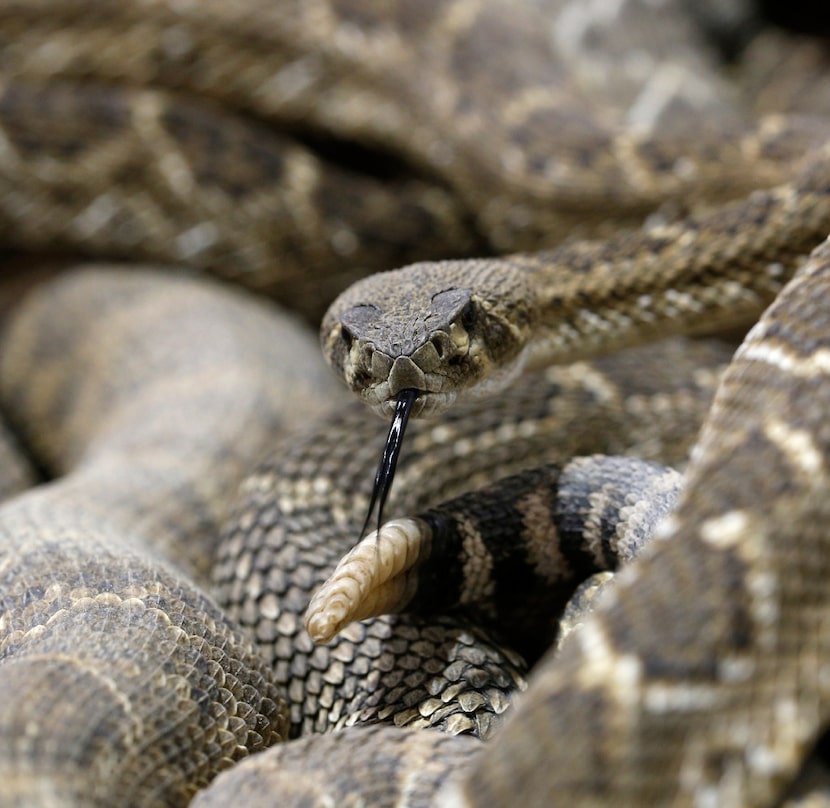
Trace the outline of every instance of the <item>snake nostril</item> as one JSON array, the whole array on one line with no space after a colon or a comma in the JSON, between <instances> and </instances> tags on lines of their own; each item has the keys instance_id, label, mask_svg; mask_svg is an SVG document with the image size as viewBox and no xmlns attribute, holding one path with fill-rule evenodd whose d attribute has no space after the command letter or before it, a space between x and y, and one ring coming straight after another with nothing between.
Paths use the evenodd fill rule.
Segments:
<instances>
[{"instance_id":1,"label":"snake nostril","mask_svg":"<svg viewBox=\"0 0 830 808\"><path fill-rule=\"evenodd\" d=\"M365 344L361 346L359 353L360 361L362 366L368 369L372 367L375 355L374 345L370 344Z\"/></svg>"},{"instance_id":2,"label":"snake nostril","mask_svg":"<svg viewBox=\"0 0 830 808\"><path fill-rule=\"evenodd\" d=\"M432 346L435 350L439 360L443 360L446 356L447 350L446 340L442 339L441 335L434 335L431 339Z\"/></svg>"}]
</instances>

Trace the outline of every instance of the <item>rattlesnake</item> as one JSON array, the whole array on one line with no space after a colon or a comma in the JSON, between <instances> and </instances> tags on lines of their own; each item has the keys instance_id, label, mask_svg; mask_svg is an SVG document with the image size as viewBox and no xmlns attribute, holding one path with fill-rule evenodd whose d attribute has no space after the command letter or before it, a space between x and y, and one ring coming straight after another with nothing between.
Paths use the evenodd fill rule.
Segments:
<instances>
[{"instance_id":1,"label":"rattlesnake","mask_svg":"<svg viewBox=\"0 0 830 808\"><path fill-rule=\"evenodd\" d=\"M88 253L126 255L216 270L297 303L312 317L330 292L313 291L302 274L308 264L320 272L333 272L346 262L358 271L436 253L464 253L477 246L501 251L532 247L564 235L602 233L610 227L635 223L658 203L670 202L663 214L673 218L698 196L716 200L785 181L804 150L812 152L825 141L826 125L794 117L774 118L736 140L725 136L744 131L731 113L700 131L663 142L653 131L634 131L612 115L598 122L570 86L558 94L548 86L556 68L544 30L531 13L515 15L515 25L504 26L506 6L464 2L419 6L420 11L380 20L360 3L286 3L276 10L248 2L232 9L221 4L97 4L41 2L2 8L4 94L0 109L4 129L1 206L4 237L19 249L46 244L59 252L77 246ZM294 452L298 471L283 481L269 465L249 482L225 539L216 573L219 595L238 621L252 629L260 648L273 657L275 676L296 681L317 679L318 690L294 694L294 725L336 723L345 716L331 716L331 680L353 651L347 642L327 652L306 648L298 620L314 576L288 582L282 603L272 596L284 571L274 566L272 541L281 509L296 517L295 534L317 527L304 507L318 495L333 499L336 528L347 540L367 494L364 481L355 499L339 497L328 478L300 479L312 460L339 458L345 470L366 469L374 447L362 444L351 466L348 444L338 453L320 445L320 430L287 439L279 465ZM722 243L713 235L736 236L749 223L776 235L758 251L772 271L751 276L761 282L747 297L744 314L758 310L780 287L798 259L829 230L824 206L825 164L820 153L795 183L753 198L724 219L717 214L660 225L661 230L615 242L636 252L682 252L667 240L700 229L710 237L697 243L705 247ZM520 729L520 717L510 730L518 736L510 754L507 740L494 746L471 788L490 789L500 802L512 801L527 786L527 798L544 801L555 779L533 780L550 773L544 762L527 775L523 768L527 739L542 736ZM109 783L96 772L36 771L43 762L23 747L24 759L35 761L15 785L32 798L70 800L77 783L79 800L113 800L118 792L102 793ZM358 648L402 645L404 657L411 654L407 642L422 648L427 631L434 649L445 635L458 640L458 624L394 618L350 630ZM346 134L362 148L384 144L404 208L388 209L392 195L372 174L356 176L319 170L322 162L341 151ZM186 760L169 780L149 781L149 797L121 782L133 802L184 799L211 774L200 768L194 777ZM611 800L673 795L677 784L669 775L657 783L609 763L608 777L619 776L631 790L611 793ZM576 372L612 421L631 400L631 393L615 399L601 369L581 365ZM461 431L469 414L461 412L445 431L425 426L421 435L422 471L448 461L438 448L442 437ZM456 729L473 727L486 735L488 710L499 712L496 694L488 707L426 713ZM128 74L154 86L123 95L111 86L122 74L122 43L110 46L111 26L119 26L134 55ZM579 773L591 756L583 751L557 769L563 777L574 772L574 799L586 798L604 782ZM261 122L282 121L297 138L286 155L274 157ZM493 449L522 436L521 417L512 428L487 429L471 423L466 439L472 447L477 433L489 437ZM610 260L607 245L562 247L579 269ZM482 61L501 48L517 56L491 84L480 80ZM82 591L81 610L112 609L126 596L115 591L94 597ZM340 550L329 548L330 560L317 545L287 545L288 556L308 549L312 562L328 566ZM589 700L595 686L574 670L561 686ZM700 405L700 386L677 383L680 405L696 411ZM239 732L264 731L265 722L244 709L231 725ZM369 691L360 708L370 718L396 714L394 705L374 702ZM729 766L724 799L741 799L739 767ZM759 244L752 235L714 255L715 263ZM713 799L704 774L697 778L693 763L683 773L704 798ZM603 660L593 659L582 676L601 675L615 657L609 653ZM809 732L781 752L791 770ZM408 253L404 243L413 235L423 241L437 232L441 240ZM772 784L759 777L746 799L764 800ZM429 496L428 485L393 507L416 507ZM244 753L236 743L223 736L219 760ZM549 155L549 131L563 134L562 157ZM42 401L65 407L48 375ZM812 214L793 227L776 230L773 225L806 210ZM608 322L621 305L616 301L588 322ZM248 657L247 640L230 627L237 654ZM589 642L567 643L563 668ZM204 188L196 210L187 213L183 201L193 199L193 188ZM285 206L273 190L273 182L282 180L291 202ZM289 221L288 236L270 228L272 216ZM648 391L633 398L658 397L670 411L671 394ZM471 685L487 667L476 650ZM553 389L568 387L568 374L547 377ZM37 739L37 725L30 716L17 725ZM51 111L66 126L44 126L44 113ZM79 450L71 429L64 440L70 456ZM523 402L562 424L561 413ZM229 122L217 107L219 102L240 113ZM347 742L345 733L321 745L322 751ZM344 343L340 320L325 333ZM19 396L15 375L8 369L2 379ZM524 271L532 262L518 257L506 266ZM655 596L646 575L637 597ZM352 430L359 416L345 415L338 426ZM560 681L556 673L540 679L537 690ZM255 659L250 663L266 681L269 667ZM497 463L506 472L509 461L498 453L484 465ZM281 273L271 272L275 253L285 258ZM624 743L610 739L610 754L624 754ZM317 101L323 78L333 74L337 77ZM77 505L83 525L96 508ZM41 86L57 69L64 84ZM91 91L85 83L90 74L105 86ZM238 49L242 41L251 60L239 64ZM186 569L203 581L203 569L195 562ZM657 276L641 276L648 296ZM256 174L237 174L239 164L255 166ZM379 671L390 659L383 651L375 655ZM418 737L411 749L440 743ZM379 71L368 76L363 66L373 59ZM466 484L485 474L466 469ZM326 415L325 435L339 427ZM608 169L600 183L593 170L599 165ZM453 313L462 313L467 302L455 300ZM298 643L285 658L286 637ZM214 486L205 502L220 503ZM385 730L356 730L386 738ZM602 728L597 741L604 744L610 730ZM68 794L58 795L63 781L71 783ZM761 762L780 763L774 751ZM164 765L175 757L163 746ZM414 691L431 685L415 678ZM62 442L50 433L45 447ZM346 272L338 283L344 286L354 275ZM423 77L424 66L434 71L429 82ZM534 444L532 431L525 435L527 448ZM629 362L644 370L646 358ZM254 449L264 438L248 436ZM261 698L244 689L243 700ZM673 315L684 323L675 299ZM348 381L353 384L362 373L353 371ZM648 747L636 741L634 755ZM723 433L713 426L709 441ZM569 728L563 737L582 738ZM385 392L394 396L399 379ZM593 275L608 274L602 263ZM208 101L190 98L198 90ZM812 271L820 276L819 255ZM316 157L307 146L321 147ZM92 532L101 529L96 515ZM354 318L344 324L354 332Z\"/></svg>"}]
</instances>

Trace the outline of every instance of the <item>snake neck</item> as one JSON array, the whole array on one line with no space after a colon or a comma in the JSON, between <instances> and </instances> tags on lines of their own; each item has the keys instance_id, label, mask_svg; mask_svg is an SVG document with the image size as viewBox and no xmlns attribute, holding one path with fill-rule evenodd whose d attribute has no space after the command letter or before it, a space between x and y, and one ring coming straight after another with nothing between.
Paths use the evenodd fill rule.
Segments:
<instances>
[{"instance_id":1,"label":"snake neck","mask_svg":"<svg viewBox=\"0 0 830 808\"><path fill-rule=\"evenodd\" d=\"M689 219L621 235L608 241L573 243L543 254L512 257L512 263L525 266L533 280L536 328L529 349L531 366L588 358L665 335L705 333L749 323L767 306L792 275L798 263L830 230L830 167L823 161L795 185L756 192L747 199Z\"/></svg>"}]
</instances>

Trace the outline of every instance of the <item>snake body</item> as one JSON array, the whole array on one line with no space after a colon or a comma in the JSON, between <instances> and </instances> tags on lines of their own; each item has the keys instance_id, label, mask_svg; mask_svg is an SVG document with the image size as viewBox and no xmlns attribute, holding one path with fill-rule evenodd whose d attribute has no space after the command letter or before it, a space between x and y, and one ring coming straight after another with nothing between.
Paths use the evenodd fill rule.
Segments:
<instances>
[{"instance_id":1,"label":"snake body","mask_svg":"<svg viewBox=\"0 0 830 808\"><path fill-rule=\"evenodd\" d=\"M216 0L196 6L154 2L41 0L0 6L0 74L4 78L0 117L5 142L0 161L0 221L5 242L22 248L144 260L206 269L271 294L316 319L334 295L362 274L424 258L445 258L483 250L535 249L571 237L638 223L659 205L738 197L752 189L785 181L796 161L827 137L826 127L798 117L770 117L755 127L737 118L722 99L702 102L706 120L693 102L682 133L666 138L652 121L633 127L617 109L601 113L583 97L533 9L515 10L507 3L463 0L409 14L403 4L382 15L350 0L315 2L245 0L230 7ZM498 73L481 68L494 48L506 56ZM367 149L380 150L382 158L360 157ZM551 132L556 132L556 153L550 154Z\"/></svg>"},{"instance_id":2,"label":"snake body","mask_svg":"<svg viewBox=\"0 0 830 808\"><path fill-rule=\"evenodd\" d=\"M500 738L506 748L522 746L508 764L494 749L486 752L452 804L493 804L508 796L542 806L564 790L579 801L598 803L611 794L618 804L670 803L767 805L792 776L828 719L828 700L822 672L826 659L826 552L828 441L825 416L830 392L823 363L828 337L828 287L830 247L821 245L751 332L726 374L701 435L680 504L647 563L634 563L617 579L621 587L551 665L543 667L527 695L527 705L545 704L545 711L524 710ZM606 736L574 742L596 703L609 719ZM639 616L657 609L662 616L644 622ZM604 762L601 774L592 765L600 754ZM688 593L681 602L673 593Z\"/></svg>"},{"instance_id":3,"label":"snake body","mask_svg":"<svg viewBox=\"0 0 830 808\"><path fill-rule=\"evenodd\" d=\"M184 804L223 767L282 738L354 724L389 722L409 729L353 726L323 738L294 740L228 774L202 795L205 805L277 780L283 801L332 800L319 775L329 773L345 799L453 805L550 804L554 798L585 804L767 804L791 781L828 716L822 659L826 437L823 432L827 249L819 250L788 286L785 281L829 231L827 124L788 111L753 122L717 97L688 95L682 123L650 101L598 112L586 99L604 80L567 75L542 15L495 0L393 5L386 15L358 0L206 3L41 0L0 4L0 233L6 245L63 263L68 253L144 260L204 269L276 296L312 318L347 283L371 269L476 251L508 252L572 241L540 255L416 265L353 286L324 319L323 345L349 385L382 413L402 387L418 387L423 414L439 412L474 382L505 388L494 401L455 407L441 423L413 423L391 511L414 512L532 462L565 461L572 453L631 452L679 463L689 446L715 379L673 345L519 377L521 363L583 357L668 332L705 330L724 317L752 318L785 288L736 357L697 447L679 509L656 548L634 563L554 659L542 661L514 718L489 747L415 727L489 737L525 677L524 662L463 613L384 616L351 626L332 645L314 647L301 622L308 598L357 538L381 434L348 404L280 440L231 506L235 485L278 429L286 389L300 392L300 421L335 392L303 381L313 362L258 309L185 280L157 287L145 277L70 281L32 299L4 337L0 389L18 436L59 481L13 499L1 510L0 671L17 697L0 710L2 800L46 804ZM580 30L578 8L566 4L557 17L563 31ZM635 227L660 205L657 223L599 242L611 229ZM201 326L187 324L194 299L207 308ZM283 382L271 375L278 364L303 371Z\"/></svg>"},{"instance_id":4,"label":"snake body","mask_svg":"<svg viewBox=\"0 0 830 808\"><path fill-rule=\"evenodd\" d=\"M327 642L349 622L380 614L406 612L425 613L447 611L460 606L474 614L478 623L498 626L499 633L528 658L539 657L559 633L559 617L576 583L631 561L651 538L658 520L670 512L678 495L680 475L672 469L625 457L589 456L571 460L563 467L554 463L532 468L419 513L415 518L394 520L364 539L342 559L333 575L311 600L306 617L307 630L317 642ZM378 577L361 581L367 570ZM359 602L360 612L349 608Z\"/></svg>"},{"instance_id":5,"label":"snake body","mask_svg":"<svg viewBox=\"0 0 830 808\"><path fill-rule=\"evenodd\" d=\"M190 281L99 272L60 282L31 299L12 324L2 364L6 406L46 469L66 475L61 481L11 501L0 513L9 538L4 557L4 663L20 701L6 703L9 746L4 754L4 770L18 772L2 796L10 804L23 797L46 804L106 804L119 793L132 805L179 804L233 759L283 737L376 720L489 736L516 688L524 687L521 660L499 649L464 617L386 618L355 627L331 647L315 649L301 626L310 591L324 579L353 538L368 497L368 482L381 437L358 403L339 415L346 440L335 456L321 438L331 432L333 416L286 438L272 460L245 484L219 551L215 591L223 612L200 590L222 503L231 500L240 459L277 428L286 392L275 371L283 351L295 356L303 344L289 339L257 309ZM724 352L668 346L612 363L550 371L529 391L518 390L474 419L460 411L458 427L490 451L472 454L457 485L502 468L522 432L525 458L567 457L570 449L552 436L569 440L571 452L633 448L635 452L682 458L714 385L714 372L690 381L691 369L726 359ZM436 499L447 489L440 483L434 493L405 483L448 460L441 433L414 423L412 434L420 447L401 477L414 505ZM84 377L77 369L99 353L103 333L108 335L107 372ZM364 489L337 514L326 492L345 491L355 478ZM43 690L75 694L54 701L53 711L31 712ZM167 331L163 324L185 299L189 325ZM205 727L192 726L193 706L207 708L213 687L229 716L215 708L196 710ZM49 746L57 723L68 734L66 743ZM316 498L301 471L316 468ZM495 446L480 429L488 420L499 437ZM156 417L144 427L134 421L150 407ZM49 403L61 399L64 420L56 420ZM209 758L183 739L202 738ZM632 366L642 371L633 387L625 387ZM660 423L654 421L651 399L662 401ZM242 698L224 693L239 678ZM238 659L252 667L247 688ZM660 367L669 360L675 370L674 382ZM29 657L49 681L32 675ZM31 743L20 747L21 723ZM521 426L534 411L532 432ZM134 748L137 762L120 753ZM330 398L322 386L312 397ZM232 744L227 729L240 733ZM175 709L166 699L177 692Z\"/></svg>"},{"instance_id":6,"label":"snake body","mask_svg":"<svg viewBox=\"0 0 830 808\"><path fill-rule=\"evenodd\" d=\"M379 413L389 413L399 391L412 387L420 391L413 413L440 414L459 397L512 384L525 365L590 356L607 348L610 335L618 347L646 340L658 334L711 330L726 322L740 322L758 315L808 252L830 232L830 160L822 150L793 182L700 216L598 242L579 242L545 253L478 261L451 261L415 265L359 281L338 297L323 319L321 334L327 359L351 389Z\"/></svg>"},{"instance_id":7,"label":"snake body","mask_svg":"<svg viewBox=\"0 0 830 808\"><path fill-rule=\"evenodd\" d=\"M0 709L0 768L3 774L2 803L39 805L182 804L220 769L250 751L267 746L287 733L283 696L247 638L204 591L216 530L254 446L279 425L286 392L266 373L273 363L305 350L312 365L315 347L266 315L255 301L223 295L194 283L137 271L121 277L98 269L54 285L29 302L28 314L10 324L0 365L4 408L30 446L39 446L41 466L62 479L12 499L0 509L2 631L0 673L6 694ZM327 379L303 374L292 391L324 394ZM93 362L110 381L101 387L75 371Z\"/></svg>"},{"instance_id":8,"label":"snake body","mask_svg":"<svg viewBox=\"0 0 830 808\"><path fill-rule=\"evenodd\" d=\"M826 620L824 526L827 523L827 440L825 433L827 284L830 283L830 247L822 245L785 288L740 348L721 384L686 477L686 489L661 538L617 576L617 587L600 600L595 612L533 674L520 707L489 746L480 751L459 740L450 758L449 741L417 739L410 751L403 736L394 740L379 730L372 737L352 734L351 743L361 745L367 771L411 772L408 754L430 743L449 747L442 754L455 761L454 754L467 760L460 774L447 769L428 797L410 800L406 782L399 781L389 804L509 805L514 799L530 805L548 805L565 795L581 804L688 804L767 805L795 779L828 719L822 660ZM292 750L275 749L250 768L244 765L215 784L217 801L248 783L252 797L264 804L287 767L298 804L313 797L315 780L294 763ZM320 770L349 768L346 738L322 744ZM326 793L347 799L373 792L347 780ZM821 804L824 779L810 799ZM687 600L676 593L697 593Z\"/></svg>"},{"instance_id":9,"label":"snake body","mask_svg":"<svg viewBox=\"0 0 830 808\"><path fill-rule=\"evenodd\" d=\"M218 598L228 613L250 631L292 695L292 735L381 719L412 726L434 726L489 737L507 704L506 695L523 685L524 664L496 648L464 615L419 617L403 614L352 625L329 646L314 645L303 626L303 616L312 592L327 578L342 555L353 546L369 501L372 471L384 440L361 406L357 405L289 437L244 485L220 547L214 577ZM414 511L530 463L565 460L575 454L632 452L679 462L684 457L717 378L715 370L726 357L721 347L701 346L688 353L676 344L611 363L555 370L541 375L527 388L516 389L477 407L459 408L442 430L425 421L410 424L408 456L387 507L392 515ZM462 458L445 439L447 427L470 447ZM343 437L335 449L321 438L334 430ZM661 417L656 418L651 401L662 401ZM629 381L627 370L635 367L642 371ZM675 371L667 373L663 367L669 356ZM695 377L690 367L710 368ZM312 484L303 469L315 469Z\"/></svg>"}]
</instances>

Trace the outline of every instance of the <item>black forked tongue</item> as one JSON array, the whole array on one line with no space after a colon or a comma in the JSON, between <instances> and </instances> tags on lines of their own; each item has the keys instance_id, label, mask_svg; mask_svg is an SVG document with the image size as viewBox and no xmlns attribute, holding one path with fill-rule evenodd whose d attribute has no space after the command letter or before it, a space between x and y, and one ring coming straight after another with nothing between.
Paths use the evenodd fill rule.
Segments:
<instances>
[{"instance_id":1,"label":"black forked tongue","mask_svg":"<svg viewBox=\"0 0 830 808\"><path fill-rule=\"evenodd\" d=\"M368 512L360 534L361 538L365 535L377 502L378 508L377 526L379 531L382 521L382 514L385 502L392 485L405 431L413 405L420 392L416 389L409 388L402 390L398 393L394 415L376 474Z\"/></svg>"}]
</instances>

